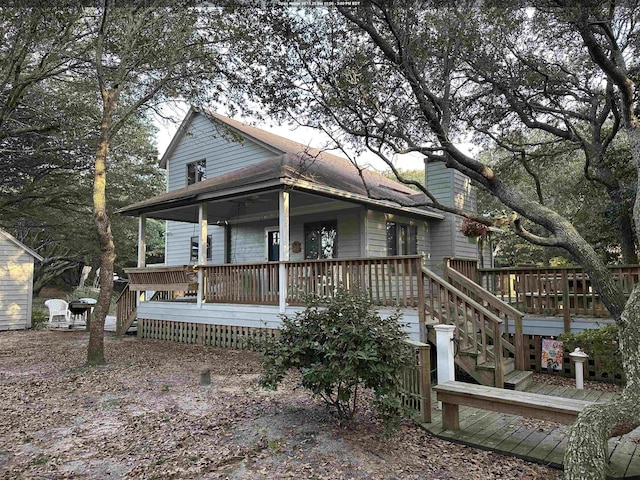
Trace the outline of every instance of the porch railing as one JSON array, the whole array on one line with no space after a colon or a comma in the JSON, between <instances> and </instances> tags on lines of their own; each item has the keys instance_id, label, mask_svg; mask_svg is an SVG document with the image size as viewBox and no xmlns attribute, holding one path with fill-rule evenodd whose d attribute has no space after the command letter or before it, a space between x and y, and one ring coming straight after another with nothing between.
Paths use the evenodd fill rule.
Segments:
<instances>
[{"instance_id":1,"label":"porch railing","mask_svg":"<svg viewBox=\"0 0 640 480\"><path fill-rule=\"evenodd\" d=\"M300 262L286 262L286 267L288 286L288 304L301 305L306 294L314 294L331 298L337 286L341 285L350 290L356 289L368 292L374 304L389 306L417 307L419 303L419 294L418 275L422 262L422 256L405 256L399 257L364 258L354 259L309 260Z\"/></svg>"},{"instance_id":2,"label":"porch railing","mask_svg":"<svg viewBox=\"0 0 640 480\"><path fill-rule=\"evenodd\" d=\"M589 275L580 267L517 267L515 268L479 269L480 283L491 292L520 311L533 314L564 315L567 324L571 315L585 315L601 317L610 316L597 293L593 289ZM640 266L636 265L608 266L625 294L629 294L640 277Z\"/></svg>"},{"instance_id":3,"label":"porch railing","mask_svg":"<svg viewBox=\"0 0 640 480\"><path fill-rule=\"evenodd\" d=\"M356 289L369 292L373 302L378 305L401 306L419 306L417 273L420 269L422 260L421 256L375 258L310 260L300 261L218 265L197 267L203 272L203 299L209 303L239 303L278 305L280 292L279 279L280 265L283 263L287 282L287 303L291 305L302 305L306 295L313 294L331 298L339 284L350 290Z\"/></svg>"},{"instance_id":4,"label":"porch railing","mask_svg":"<svg viewBox=\"0 0 640 480\"><path fill-rule=\"evenodd\" d=\"M279 262L264 263L230 264L198 267L203 273L203 297L206 302L215 303L279 304Z\"/></svg>"},{"instance_id":5,"label":"porch railing","mask_svg":"<svg viewBox=\"0 0 640 480\"><path fill-rule=\"evenodd\" d=\"M445 267L456 271L463 275L474 282L478 283L478 260L476 259L463 258L457 257L451 258L444 258Z\"/></svg>"}]
</instances>

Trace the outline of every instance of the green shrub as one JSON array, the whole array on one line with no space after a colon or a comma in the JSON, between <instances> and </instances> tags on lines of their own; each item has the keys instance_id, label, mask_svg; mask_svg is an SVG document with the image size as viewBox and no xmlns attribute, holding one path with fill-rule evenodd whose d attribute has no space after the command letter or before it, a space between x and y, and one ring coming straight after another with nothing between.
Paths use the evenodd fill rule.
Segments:
<instances>
[{"instance_id":1,"label":"green shrub","mask_svg":"<svg viewBox=\"0 0 640 480\"><path fill-rule=\"evenodd\" d=\"M600 328L584 330L584 331L576 334L572 333L562 333L558 338L564 341L565 348L571 352L577 347L579 347L592 358L599 357L602 370L609 373L623 373L622 357L619 351L618 334L617 326L613 325L608 325Z\"/></svg>"},{"instance_id":2,"label":"green shrub","mask_svg":"<svg viewBox=\"0 0 640 480\"><path fill-rule=\"evenodd\" d=\"M275 390L289 369L298 370L301 376L301 385L323 399L337 414L341 422L351 422L357 412L358 398L363 389L372 390L372 406L382 421L386 433L393 431L398 425L404 411L398 392L402 369L411 364L405 342L407 336L399 322L401 314L397 312L385 319L381 318L366 295L348 292L340 286L332 299L309 297L306 302L306 309L293 316L283 316L280 335L264 344L263 372L261 386Z\"/></svg>"},{"instance_id":3,"label":"green shrub","mask_svg":"<svg viewBox=\"0 0 640 480\"><path fill-rule=\"evenodd\" d=\"M47 323L47 311L42 309L32 308L31 329L37 330L41 329L45 327Z\"/></svg>"}]
</instances>

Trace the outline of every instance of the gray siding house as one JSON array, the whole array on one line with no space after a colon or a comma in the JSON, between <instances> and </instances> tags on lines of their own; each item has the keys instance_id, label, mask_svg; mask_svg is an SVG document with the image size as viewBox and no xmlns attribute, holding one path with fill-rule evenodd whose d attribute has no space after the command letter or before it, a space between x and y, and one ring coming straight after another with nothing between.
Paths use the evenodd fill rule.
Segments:
<instances>
[{"instance_id":1,"label":"gray siding house","mask_svg":"<svg viewBox=\"0 0 640 480\"><path fill-rule=\"evenodd\" d=\"M42 257L26 246L4 230L0 229L0 330L6 330L25 329L31 327L34 264L35 260L42 261Z\"/></svg>"},{"instance_id":2,"label":"gray siding house","mask_svg":"<svg viewBox=\"0 0 640 480\"><path fill-rule=\"evenodd\" d=\"M418 289L416 270L422 265L441 272L446 257L477 258L477 248L460 233L461 218L428 208L425 195L370 170L359 170L347 160L264 131L201 108L191 108L159 164L167 170L167 193L121 208L121 214L139 216L141 237L138 268L128 272L133 290L149 292L137 300L137 318L151 323L165 321L250 327L278 327L280 314L295 312L301 305L299 292L328 292L339 283L356 282L380 297L381 306L402 305L412 337L419 339L418 313L411 302ZM426 182L442 202L475 208L475 192L468 179L437 164L426 163ZM146 218L166 220L166 266L162 269L145 268L143 235ZM172 293L158 295L161 288Z\"/></svg>"}]
</instances>

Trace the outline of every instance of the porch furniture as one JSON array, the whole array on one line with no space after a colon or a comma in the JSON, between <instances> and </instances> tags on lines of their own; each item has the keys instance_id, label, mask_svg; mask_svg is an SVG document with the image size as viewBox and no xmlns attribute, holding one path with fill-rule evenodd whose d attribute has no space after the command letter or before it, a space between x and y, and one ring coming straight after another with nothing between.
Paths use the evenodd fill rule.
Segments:
<instances>
[{"instance_id":1,"label":"porch furniture","mask_svg":"<svg viewBox=\"0 0 640 480\"><path fill-rule=\"evenodd\" d=\"M49 311L49 325L57 327L66 327L70 326L71 322L72 313L69 311L68 304L65 300L59 299L50 299L44 302Z\"/></svg>"},{"instance_id":2,"label":"porch furniture","mask_svg":"<svg viewBox=\"0 0 640 480\"><path fill-rule=\"evenodd\" d=\"M531 393L522 391L509 390L455 381L451 381L432 387L437 393L437 400L442 403L443 413L442 420L444 429L459 430L459 406L463 405L487 410L557 422L567 424L573 423L580 412L588 405L594 403L589 401Z\"/></svg>"}]
</instances>

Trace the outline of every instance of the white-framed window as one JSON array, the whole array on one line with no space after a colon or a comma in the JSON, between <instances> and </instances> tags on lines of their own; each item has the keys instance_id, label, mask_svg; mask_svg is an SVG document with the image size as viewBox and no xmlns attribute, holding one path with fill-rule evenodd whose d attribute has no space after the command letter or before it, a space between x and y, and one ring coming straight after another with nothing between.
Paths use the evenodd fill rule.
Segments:
<instances>
[{"instance_id":1,"label":"white-framed window","mask_svg":"<svg viewBox=\"0 0 640 480\"><path fill-rule=\"evenodd\" d=\"M198 263L199 259L199 236L192 236L190 240L190 262ZM207 245L206 249L207 257L206 255L208 261L212 259L212 235L207 235Z\"/></svg>"},{"instance_id":2,"label":"white-framed window","mask_svg":"<svg viewBox=\"0 0 640 480\"><path fill-rule=\"evenodd\" d=\"M410 255L416 255L418 250L418 240L417 227L416 225L406 224L395 222L386 222L387 242L387 256Z\"/></svg>"},{"instance_id":3,"label":"white-framed window","mask_svg":"<svg viewBox=\"0 0 640 480\"><path fill-rule=\"evenodd\" d=\"M206 179L206 160L204 159L193 162L187 163L187 185L195 184L202 181Z\"/></svg>"}]
</instances>

